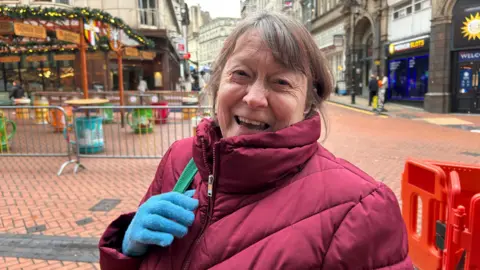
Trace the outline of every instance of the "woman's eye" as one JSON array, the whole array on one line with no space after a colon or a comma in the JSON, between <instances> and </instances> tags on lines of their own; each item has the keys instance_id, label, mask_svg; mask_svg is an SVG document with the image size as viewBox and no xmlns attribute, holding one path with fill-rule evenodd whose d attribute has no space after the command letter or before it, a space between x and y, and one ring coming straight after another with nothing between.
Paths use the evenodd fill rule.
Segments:
<instances>
[{"instance_id":1,"label":"woman's eye","mask_svg":"<svg viewBox=\"0 0 480 270\"><path fill-rule=\"evenodd\" d=\"M248 75L245 71L239 70L240 71L236 71L235 70L234 75L243 76L248 76Z\"/></svg>"},{"instance_id":2,"label":"woman's eye","mask_svg":"<svg viewBox=\"0 0 480 270\"><path fill-rule=\"evenodd\" d=\"M277 79L277 84L284 86L290 86L290 83L289 82L285 80L279 79L278 81Z\"/></svg>"}]
</instances>

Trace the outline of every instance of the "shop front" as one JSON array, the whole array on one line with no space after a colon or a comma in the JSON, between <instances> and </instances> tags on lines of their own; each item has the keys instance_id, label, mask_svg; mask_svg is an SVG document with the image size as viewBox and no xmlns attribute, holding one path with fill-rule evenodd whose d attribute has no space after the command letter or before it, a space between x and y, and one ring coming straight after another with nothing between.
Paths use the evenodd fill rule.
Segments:
<instances>
[{"instance_id":1,"label":"shop front","mask_svg":"<svg viewBox=\"0 0 480 270\"><path fill-rule=\"evenodd\" d=\"M471 113L480 113L480 89L479 85L480 67L480 3L476 0L459 0L455 6L453 12L453 33L452 72L452 97L452 108L454 112Z\"/></svg>"},{"instance_id":2,"label":"shop front","mask_svg":"<svg viewBox=\"0 0 480 270\"><path fill-rule=\"evenodd\" d=\"M398 101L418 101L423 102L425 95L428 91L428 79L429 75L428 71L429 63L429 46L430 40L429 36L423 36L388 44L388 60L387 70L389 81L389 86L387 90L387 100Z\"/></svg>"}]
</instances>

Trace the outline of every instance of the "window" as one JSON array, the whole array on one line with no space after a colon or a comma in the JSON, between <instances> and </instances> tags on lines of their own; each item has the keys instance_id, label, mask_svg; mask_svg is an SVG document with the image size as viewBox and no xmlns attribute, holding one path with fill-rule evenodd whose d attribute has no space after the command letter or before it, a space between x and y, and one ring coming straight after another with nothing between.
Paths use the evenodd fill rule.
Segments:
<instances>
[{"instance_id":1,"label":"window","mask_svg":"<svg viewBox=\"0 0 480 270\"><path fill-rule=\"evenodd\" d=\"M414 8L416 12L417 11L418 11L431 7L431 0L415 0Z\"/></svg>"},{"instance_id":2,"label":"window","mask_svg":"<svg viewBox=\"0 0 480 270\"><path fill-rule=\"evenodd\" d=\"M154 0L138 0L140 23L142 25L153 26L157 26L157 15L158 11L156 5L156 1Z\"/></svg>"},{"instance_id":3,"label":"window","mask_svg":"<svg viewBox=\"0 0 480 270\"><path fill-rule=\"evenodd\" d=\"M394 7L393 12L393 19L397 19L405 17L411 14L412 14L412 3L413 2L409 1Z\"/></svg>"}]
</instances>

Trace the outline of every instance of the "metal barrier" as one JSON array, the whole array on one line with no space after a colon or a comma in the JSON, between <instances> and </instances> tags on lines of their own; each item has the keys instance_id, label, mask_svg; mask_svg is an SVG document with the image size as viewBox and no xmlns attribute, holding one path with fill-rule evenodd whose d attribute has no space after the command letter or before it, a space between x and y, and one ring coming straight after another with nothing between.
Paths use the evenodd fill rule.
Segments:
<instances>
[{"instance_id":1,"label":"metal barrier","mask_svg":"<svg viewBox=\"0 0 480 270\"><path fill-rule=\"evenodd\" d=\"M161 158L174 141L193 136L197 125L203 117L210 116L211 107L189 106L86 106L74 108L72 129L68 132L73 139L69 142L78 159L82 158ZM127 125L121 126L121 114L123 110Z\"/></svg>"},{"instance_id":2,"label":"metal barrier","mask_svg":"<svg viewBox=\"0 0 480 270\"><path fill-rule=\"evenodd\" d=\"M70 137L63 136L63 129L69 121L67 113L64 108L57 106L25 106L0 106L0 157L30 156L37 157L66 157L69 159L62 164L57 174L61 175L64 169L70 164L75 164L74 172L76 173L80 167L84 167L78 161L72 158L72 153L69 146Z\"/></svg>"}]
</instances>

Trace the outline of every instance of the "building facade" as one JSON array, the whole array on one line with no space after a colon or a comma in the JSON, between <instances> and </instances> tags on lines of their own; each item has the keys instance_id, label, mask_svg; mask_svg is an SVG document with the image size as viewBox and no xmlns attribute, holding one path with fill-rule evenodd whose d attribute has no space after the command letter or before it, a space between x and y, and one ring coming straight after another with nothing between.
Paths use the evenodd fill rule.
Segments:
<instances>
[{"instance_id":1,"label":"building facade","mask_svg":"<svg viewBox=\"0 0 480 270\"><path fill-rule=\"evenodd\" d=\"M124 1L92 0L44 0L40 1L28 0L10 0L8 1L0 1L0 4L38 6L63 8L67 9L75 7L86 7L103 10L116 17L120 17L130 27L153 41L155 45L153 57L147 59L140 55L123 55L124 90L136 90L140 80L146 80L150 90L167 90L174 89L179 77L179 57L171 36L181 34L181 29L175 13L174 2L180 0L146 0ZM30 58L39 60L23 63L26 61L4 63L0 63L3 72L0 72L0 91L7 91L11 89L13 80L20 79L28 91L74 91L79 90L81 83L80 61L78 56L74 54L72 58L59 60L52 52L44 57ZM118 90L118 68L116 58L112 53L97 52L95 53L87 53L87 65L88 89ZM124 44L130 44L132 40L120 37ZM42 73L37 74L40 68Z\"/></svg>"},{"instance_id":2,"label":"building facade","mask_svg":"<svg viewBox=\"0 0 480 270\"><path fill-rule=\"evenodd\" d=\"M233 30L240 19L236 18L216 18L208 23L200 27L199 36L199 65L208 67L212 65L215 59L223 46L225 40L228 36Z\"/></svg>"},{"instance_id":3,"label":"building facade","mask_svg":"<svg viewBox=\"0 0 480 270\"><path fill-rule=\"evenodd\" d=\"M347 85L345 81L345 72L346 68L345 63L347 45L345 35L346 35L345 28L346 21L342 12L343 8L340 0L326 0L308 1L303 1L303 21L311 33L315 41L320 49L324 54L328 62L331 73L335 84L341 93L345 93L347 89Z\"/></svg>"},{"instance_id":4,"label":"building facade","mask_svg":"<svg viewBox=\"0 0 480 270\"><path fill-rule=\"evenodd\" d=\"M202 68L199 61L200 51L199 38L200 40L200 29L203 25L208 23L212 20L209 13L210 12L202 11L200 5L194 5L189 8L190 16L190 22L188 34L188 50L191 55L190 62L190 68L194 68L198 71Z\"/></svg>"},{"instance_id":5,"label":"building facade","mask_svg":"<svg viewBox=\"0 0 480 270\"><path fill-rule=\"evenodd\" d=\"M407 101L421 105L424 101L425 94L428 92L429 70L429 63L431 16L432 13L430 0L410 0L406 1L396 0L388 0L388 50L386 62L386 74L389 79L389 87L386 94L387 100L396 100Z\"/></svg>"},{"instance_id":6,"label":"building facade","mask_svg":"<svg viewBox=\"0 0 480 270\"><path fill-rule=\"evenodd\" d=\"M476 0L433 0L432 5L432 23L431 27L430 64L429 92L425 95L425 109L432 112L445 113L451 112L474 113L480 113L480 89L479 85L480 67L480 2Z\"/></svg>"}]
</instances>

